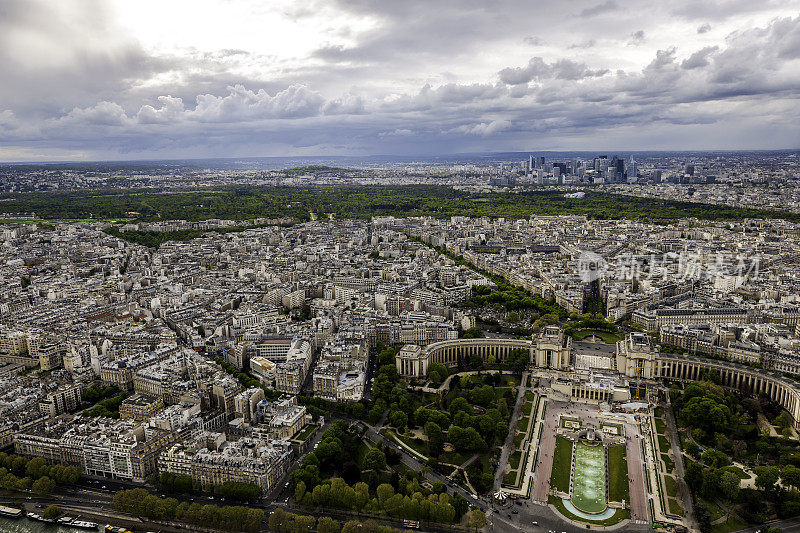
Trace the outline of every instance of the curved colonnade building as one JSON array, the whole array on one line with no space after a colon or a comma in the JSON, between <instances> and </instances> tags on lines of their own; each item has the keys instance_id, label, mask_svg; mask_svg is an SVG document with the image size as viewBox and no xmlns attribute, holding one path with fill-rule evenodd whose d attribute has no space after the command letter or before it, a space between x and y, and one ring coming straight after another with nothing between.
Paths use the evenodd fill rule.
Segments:
<instances>
[{"instance_id":1,"label":"curved colonnade building","mask_svg":"<svg viewBox=\"0 0 800 533\"><path fill-rule=\"evenodd\" d=\"M776 372L751 367L727 361L660 353L648 336L642 333L629 333L625 339L618 342L614 353L610 355L603 371L616 373L621 377L646 380L667 379L688 382L700 380L705 371L713 370L718 372L723 386L749 391L755 394L764 394L787 410L795 422L795 427L800 428L800 385ZM396 357L397 372L402 376L412 378L423 378L427 375L429 364L440 363L452 368L458 366L460 361L468 362L473 356L478 356L486 363L502 363L521 350L528 352L531 368L540 370L569 371L575 369L572 340L558 326L546 326L539 335L531 339L488 338L447 340L422 347L405 344Z\"/></svg>"}]
</instances>

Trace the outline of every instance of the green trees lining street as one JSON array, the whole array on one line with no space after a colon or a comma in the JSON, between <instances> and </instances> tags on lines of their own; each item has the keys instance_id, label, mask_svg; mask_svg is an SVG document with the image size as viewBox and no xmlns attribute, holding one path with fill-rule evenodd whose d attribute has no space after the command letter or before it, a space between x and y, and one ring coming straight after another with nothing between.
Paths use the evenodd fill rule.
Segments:
<instances>
[{"instance_id":1,"label":"green trees lining street","mask_svg":"<svg viewBox=\"0 0 800 533\"><path fill-rule=\"evenodd\" d=\"M160 498L150 493L144 489L135 489L118 491L114 496L111 502L111 508L116 511L155 520L173 520L229 531L258 532L265 518L264 510L238 506L202 505L198 503L179 502L176 498Z\"/></svg>"},{"instance_id":2,"label":"green trees lining street","mask_svg":"<svg viewBox=\"0 0 800 533\"><path fill-rule=\"evenodd\" d=\"M41 495L50 495L55 489L57 484L64 485L70 485L76 483L80 477L80 469L76 466L66 466L58 464L53 465L38 457L30 459L17 455L0 452L0 487L10 490L32 490Z\"/></svg>"}]
</instances>

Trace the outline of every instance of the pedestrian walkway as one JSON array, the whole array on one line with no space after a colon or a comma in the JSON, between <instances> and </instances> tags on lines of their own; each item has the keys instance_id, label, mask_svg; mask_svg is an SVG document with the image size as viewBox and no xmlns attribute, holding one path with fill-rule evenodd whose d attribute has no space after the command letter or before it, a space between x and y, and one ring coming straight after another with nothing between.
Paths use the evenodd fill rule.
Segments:
<instances>
[{"instance_id":1,"label":"pedestrian walkway","mask_svg":"<svg viewBox=\"0 0 800 533\"><path fill-rule=\"evenodd\" d=\"M451 379L465 375L485 375L489 374L491 375L499 373L506 375L511 375L511 372L504 372L501 370L476 370L474 371L465 371L449 375L438 387L432 387L427 384L420 386L409 386L409 389L434 394L449 390ZM522 383L525 383L524 378Z\"/></svg>"},{"instance_id":2,"label":"pedestrian walkway","mask_svg":"<svg viewBox=\"0 0 800 533\"><path fill-rule=\"evenodd\" d=\"M522 376L521 382L519 387L515 404L509 424L509 432L503 445L495 474L495 478L493 488L495 492L500 490L503 478L508 461L509 456L514 445L514 440L517 431L517 427L522 409L525 402L525 393L528 389L527 385L529 373L525 372Z\"/></svg>"}]
</instances>

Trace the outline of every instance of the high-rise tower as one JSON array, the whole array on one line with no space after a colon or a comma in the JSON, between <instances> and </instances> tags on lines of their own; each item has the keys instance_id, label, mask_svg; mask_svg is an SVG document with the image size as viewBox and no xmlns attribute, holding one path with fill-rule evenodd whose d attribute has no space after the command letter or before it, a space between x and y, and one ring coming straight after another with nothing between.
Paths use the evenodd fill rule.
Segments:
<instances>
[{"instance_id":1,"label":"high-rise tower","mask_svg":"<svg viewBox=\"0 0 800 533\"><path fill-rule=\"evenodd\" d=\"M632 154L628 167L627 175L627 179L628 183L636 183L638 178L637 169L637 165Z\"/></svg>"}]
</instances>

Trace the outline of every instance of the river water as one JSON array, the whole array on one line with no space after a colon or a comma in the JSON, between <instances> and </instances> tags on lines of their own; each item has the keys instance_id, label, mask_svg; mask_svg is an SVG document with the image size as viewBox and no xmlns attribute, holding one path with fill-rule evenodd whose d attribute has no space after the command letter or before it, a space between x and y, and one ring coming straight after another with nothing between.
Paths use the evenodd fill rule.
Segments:
<instances>
[{"instance_id":1,"label":"river water","mask_svg":"<svg viewBox=\"0 0 800 533\"><path fill-rule=\"evenodd\" d=\"M92 530L85 530L54 525L31 520L25 517L14 519L0 517L0 532L7 533L73 533L82 532L91 533ZM100 532L99 528L95 531Z\"/></svg>"}]
</instances>

